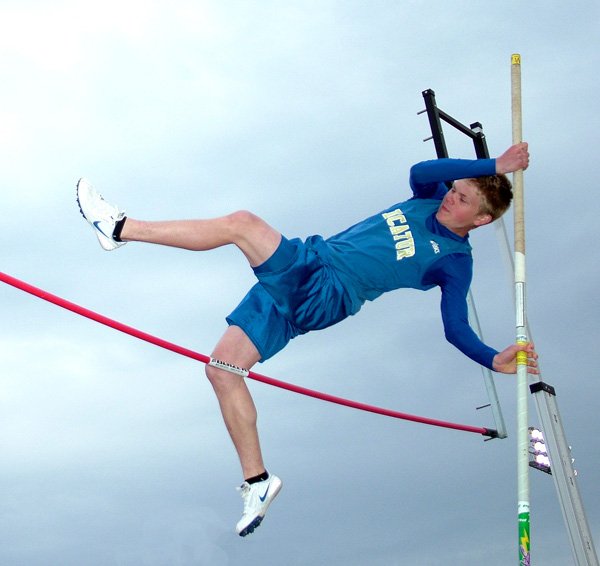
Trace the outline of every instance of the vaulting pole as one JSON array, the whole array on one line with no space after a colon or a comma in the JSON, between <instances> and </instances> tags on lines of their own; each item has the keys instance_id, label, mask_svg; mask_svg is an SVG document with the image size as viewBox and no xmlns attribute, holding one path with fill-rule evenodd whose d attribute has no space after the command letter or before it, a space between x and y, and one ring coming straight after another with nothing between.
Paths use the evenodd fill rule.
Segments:
<instances>
[{"instance_id":1,"label":"vaulting pole","mask_svg":"<svg viewBox=\"0 0 600 566\"><path fill-rule=\"evenodd\" d=\"M530 566L530 518L529 485L528 426L528 368L526 352L519 352L517 359L517 444L518 448L517 461L518 512L519 566ZM514 273L516 308L516 344L524 344L528 342L526 331L525 278L525 231L523 185L523 169L513 172L514 210L514 237L515 269ZM519 54L513 54L511 62L512 137L513 144L522 143L521 78L521 59Z\"/></svg>"}]
</instances>

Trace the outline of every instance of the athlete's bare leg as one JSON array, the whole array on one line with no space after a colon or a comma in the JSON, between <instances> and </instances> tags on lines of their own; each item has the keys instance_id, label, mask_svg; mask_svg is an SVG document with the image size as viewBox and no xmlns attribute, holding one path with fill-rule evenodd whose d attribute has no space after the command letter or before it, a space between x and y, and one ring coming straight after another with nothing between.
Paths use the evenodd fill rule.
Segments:
<instances>
[{"instance_id":1,"label":"athlete's bare leg","mask_svg":"<svg viewBox=\"0 0 600 566\"><path fill-rule=\"evenodd\" d=\"M255 267L263 263L270 257L277 248L281 240L281 234L256 215L247 211L239 211L222 217L203 220L183 220L150 222L137 220L127 217L121 233L121 240L126 241L133 241L153 243L196 251L204 251L231 244L235 245L243 252L251 266Z\"/></svg>"},{"instance_id":2,"label":"athlete's bare leg","mask_svg":"<svg viewBox=\"0 0 600 566\"><path fill-rule=\"evenodd\" d=\"M148 222L136 220L128 217L121 232L121 240L152 243L198 251L208 250L231 244L235 245L243 252L251 266L255 267L268 259L277 248L281 240L281 234L255 215L246 211L240 211L229 215L213 219ZM206 366L206 373L216 393L225 423L239 458L244 478L256 476L265 471L257 430L257 412L244 378L212 366ZM260 354L240 327L230 326L213 351L212 357L246 369L253 367L260 360Z\"/></svg>"},{"instance_id":3,"label":"athlete's bare leg","mask_svg":"<svg viewBox=\"0 0 600 566\"><path fill-rule=\"evenodd\" d=\"M264 472L265 468L262 457L257 428L257 412L244 378L235 374L207 365L206 374L216 393L227 429L230 435L239 458L244 478L254 477ZM231 325L226 331L212 353L213 358L224 361L245 369L249 369L260 360L260 354L241 328Z\"/></svg>"}]
</instances>

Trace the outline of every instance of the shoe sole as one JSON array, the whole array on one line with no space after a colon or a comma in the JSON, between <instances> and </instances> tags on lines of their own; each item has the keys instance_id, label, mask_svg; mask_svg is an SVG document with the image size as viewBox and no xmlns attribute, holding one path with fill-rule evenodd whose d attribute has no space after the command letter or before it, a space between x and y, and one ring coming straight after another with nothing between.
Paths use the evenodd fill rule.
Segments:
<instances>
[{"instance_id":1,"label":"shoe sole","mask_svg":"<svg viewBox=\"0 0 600 566\"><path fill-rule=\"evenodd\" d=\"M80 200L80 186L84 181L85 180L81 179L77 182L76 187L76 200L80 213L85 220L89 222L82 208Z\"/></svg>"},{"instance_id":2,"label":"shoe sole","mask_svg":"<svg viewBox=\"0 0 600 566\"><path fill-rule=\"evenodd\" d=\"M87 179L82 177L78 181L76 185L76 201L78 205L80 213L85 220L91 223L91 221L85 213L82 206L81 199L80 201L81 192L89 190L96 192L92 185Z\"/></svg>"},{"instance_id":3,"label":"shoe sole","mask_svg":"<svg viewBox=\"0 0 600 566\"><path fill-rule=\"evenodd\" d=\"M254 520L239 533L239 536L244 537L248 535L248 534L252 534L257 527L259 527L262 522L264 518L264 516L257 516Z\"/></svg>"}]
</instances>

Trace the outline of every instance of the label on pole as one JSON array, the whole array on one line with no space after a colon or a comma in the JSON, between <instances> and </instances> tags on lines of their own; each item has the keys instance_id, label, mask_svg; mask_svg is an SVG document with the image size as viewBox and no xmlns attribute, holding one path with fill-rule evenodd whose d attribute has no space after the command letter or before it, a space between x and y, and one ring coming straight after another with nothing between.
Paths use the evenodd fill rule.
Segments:
<instances>
[{"instance_id":1,"label":"label on pole","mask_svg":"<svg viewBox=\"0 0 600 566\"><path fill-rule=\"evenodd\" d=\"M530 566L530 521L529 502L519 502L518 509L519 551L519 566Z\"/></svg>"},{"instance_id":2,"label":"label on pole","mask_svg":"<svg viewBox=\"0 0 600 566\"><path fill-rule=\"evenodd\" d=\"M526 261L525 254L520 251L515 252L514 263L515 272L514 277L516 282L525 283L526 279Z\"/></svg>"},{"instance_id":3,"label":"label on pole","mask_svg":"<svg viewBox=\"0 0 600 566\"><path fill-rule=\"evenodd\" d=\"M526 327L525 304L525 291L523 283L515 283L515 291L516 325L517 329Z\"/></svg>"}]
</instances>

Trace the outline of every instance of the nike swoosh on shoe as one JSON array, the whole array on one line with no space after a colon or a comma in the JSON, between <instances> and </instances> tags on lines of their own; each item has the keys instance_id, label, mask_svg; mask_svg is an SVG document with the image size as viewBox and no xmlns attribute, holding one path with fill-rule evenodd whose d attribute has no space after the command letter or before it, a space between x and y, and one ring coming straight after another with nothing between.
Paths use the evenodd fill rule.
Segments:
<instances>
[{"instance_id":1,"label":"nike swoosh on shoe","mask_svg":"<svg viewBox=\"0 0 600 566\"><path fill-rule=\"evenodd\" d=\"M101 228L100 225L100 221L94 221L93 224L96 229L107 238L112 239L110 235L109 237Z\"/></svg>"},{"instance_id":2,"label":"nike swoosh on shoe","mask_svg":"<svg viewBox=\"0 0 600 566\"><path fill-rule=\"evenodd\" d=\"M271 485L269 485L266 490L262 497L259 494L259 498L261 502L264 502L269 492L270 486Z\"/></svg>"}]
</instances>

